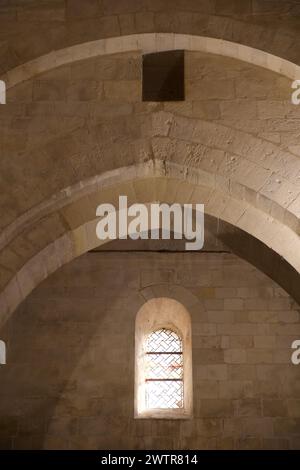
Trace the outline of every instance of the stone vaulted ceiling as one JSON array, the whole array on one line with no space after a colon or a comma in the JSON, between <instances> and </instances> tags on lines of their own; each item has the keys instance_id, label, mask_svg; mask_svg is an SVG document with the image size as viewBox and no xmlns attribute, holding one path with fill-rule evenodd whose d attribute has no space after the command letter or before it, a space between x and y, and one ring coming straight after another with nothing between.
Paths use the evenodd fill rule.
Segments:
<instances>
[{"instance_id":1,"label":"stone vaulted ceiling","mask_svg":"<svg viewBox=\"0 0 300 470\"><path fill-rule=\"evenodd\" d=\"M297 78L300 61L300 50L296 39L300 20L300 3L289 1L184 1L86 1L83 12L81 1L71 1L2 2L0 9L0 71L8 87L7 105L0 107L0 206L1 210L0 259L1 314L3 320L36 285L61 265L99 244L95 236L95 209L100 202L116 201L120 193L127 194L131 201L204 202L208 215L247 235L283 260L284 266L276 280L297 295L299 288L300 256L299 226L300 206L300 159L299 108L291 103L291 79ZM186 101L181 103L141 103L141 55L143 51L177 49L186 49ZM254 261L257 244L249 243L249 260ZM266 261L268 274L272 275L272 265Z\"/></svg>"}]
</instances>

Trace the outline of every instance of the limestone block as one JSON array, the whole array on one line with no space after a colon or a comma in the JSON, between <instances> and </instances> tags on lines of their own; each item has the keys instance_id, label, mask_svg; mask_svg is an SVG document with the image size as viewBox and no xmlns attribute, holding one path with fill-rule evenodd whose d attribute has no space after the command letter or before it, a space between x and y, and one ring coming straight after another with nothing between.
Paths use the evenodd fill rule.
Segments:
<instances>
[{"instance_id":1,"label":"limestone block","mask_svg":"<svg viewBox=\"0 0 300 470\"><path fill-rule=\"evenodd\" d=\"M274 350L273 353L273 362L279 364L285 364L290 365L291 363L291 353L289 349L286 349L282 350Z\"/></svg>"},{"instance_id":2,"label":"limestone block","mask_svg":"<svg viewBox=\"0 0 300 470\"><path fill-rule=\"evenodd\" d=\"M218 380L222 381L227 380L227 365L223 364L210 364L205 367L199 367L197 370L197 377L201 380Z\"/></svg>"},{"instance_id":3,"label":"limestone block","mask_svg":"<svg viewBox=\"0 0 300 470\"><path fill-rule=\"evenodd\" d=\"M217 0L216 2L215 9L221 14L230 16L236 14L251 14L252 10L252 8L251 1L247 0L241 4L240 2L236 1L227 2L223 0Z\"/></svg>"},{"instance_id":4,"label":"limestone block","mask_svg":"<svg viewBox=\"0 0 300 470\"><path fill-rule=\"evenodd\" d=\"M117 4L113 4L108 0L104 0L103 5L103 10L106 15L111 14L129 13L138 11L142 11L145 10L145 3L140 1L136 0L125 1L123 0Z\"/></svg>"},{"instance_id":5,"label":"limestone block","mask_svg":"<svg viewBox=\"0 0 300 470\"><path fill-rule=\"evenodd\" d=\"M224 358L224 352L220 349L202 349L198 348L193 350L193 359L196 365L197 364L219 364L223 362Z\"/></svg>"},{"instance_id":6,"label":"limestone block","mask_svg":"<svg viewBox=\"0 0 300 470\"><path fill-rule=\"evenodd\" d=\"M273 353L271 350L267 349L254 349L252 350L248 350L247 353L247 362L251 364L270 364L272 363L274 358Z\"/></svg>"},{"instance_id":7,"label":"limestone block","mask_svg":"<svg viewBox=\"0 0 300 470\"><path fill-rule=\"evenodd\" d=\"M199 100L230 100L234 99L234 88L232 80L221 79L217 79L213 82L210 80L206 80L204 79L200 81L196 81L188 80L186 84L186 96L188 100L198 101Z\"/></svg>"},{"instance_id":8,"label":"limestone block","mask_svg":"<svg viewBox=\"0 0 300 470\"><path fill-rule=\"evenodd\" d=\"M299 418L276 418L274 421L274 432L275 436L285 436L290 435L290 436L294 435L298 436L300 433L300 422Z\"/></svg>"},{"instance_id":9,"label":"limestone block","mask_svg":"<svg viewBox=\"0 0 300 470\"><path fill-rule=\"evenodd\" d=\"M257 106L260 104L249 100L236 100L232 101L220 101L220 113L222 119L243 119L246 115L248 119L256 119L257 115Z\"/></svg>"},{"instance_id":10,"label":"limestone block","mask_svg":"<svg viewBox=\"0 0 300 470\"><path fill-rule=\"evenodd\" d=\"M228 417L233 416L233 405L232 401L224 399L217 399L219 400L211 399L201 399L200 417L208 417L215 418L220 417L224 418Z\"/></svg>"},{"instance_id":11,"label":"limestone block","mask_svg":"<svg viewBox=\"0 0 300 470\"><path fill-rule=\"evenodd\" d=\"M224 359L225 363L232 364L242 364L246 362L247 360L246 351L241 349L226 349L224 353Z\"/></svg>"},{"instance_id":12,"label":"limestone block","mask_svg":"<svg viewBox=\"0 0 300 470\"><path fill-rule=\"evenodd\" d=\"M91 207L90 200L87 196L80 200L66 206L61 210L61 214L69 228L73 229L82 225L85 221L90 220L95 217L96 213L96 207Z\"/></svg>"},{"instance_id":13,"label":"limestone block","mask_svg":"<svg viewBox=\"0 0 300 470\"><path fill-rule=\"evenodd\" d=\"M243 300L239 299L234 299L226 298L224 302L224 306L225 310L243 310L244 306L244 304Z\"/></svg>"},{"instance_id":14,"label":"limestone block","mask_svg":"<svg viewBox=\"0 0 300 470\"><path fill-rule=\"evenodd\" d=\"M175 50L179 50L178 49L189 51L187 50L192 50L192 39L189 35L181 34L176 34L174 38L174 46Z\"/></svg>"},{"instance_id":15,"label":"limestone block","mask_svg":"<svg viewBox=\"0 0 300 470\"><path fill-rule=\"evenodd\" d=\"M239 323L234 324L218 324L217 326L217 330L218 334L225 335L255 335L257 331L257 325L250 323Z\"/></svg>"},{"instance_id":16,"label":"limestone block","mask_svg":"<svg viewBox=\"0 0 300 470\"><path fill-rule=\"evenodd\" d=\"M17 281L16 277L13 277L2 292L0 297L1 303L1 324L4 324L8 317L17 307L21 303L24 298L18 282Z\"/></svg>"},{"instance_id":17,"label":"limestone block","mask_svg":"<svg viewBox=\"0 0 300 470\"><path fill-rule=\"evenodd\" d=\"M38 255L36 255L23 266L19 271L17 275L17 281L20 287L21 292L23 297L25 297L33 290L35 286L47 277L47 273L46 268L44 264L40 262Z\"/></svg>"},{"instance_id":18,"label":"limestone block","mask_svg":"<svg viewBox=\"0 0 300 470\"><path fill-rule=\"evenodd\" d=\"M250 436L269 437L267 436L272 435L273 425L273 419L269 418L249 417L244 420L243 419L242 429L243 427L243 432Z\"/></svg>"},{"instance_id":19,"label":"limestone block","mask_svg":"<svg viewBox=\"0 0 300 470\"><path fill-rule=\"evenodd\" d=\"M36 101L66 101L66 87L64 81L59 81L53 82L55 81L48 82L45 80L41 81L35 81L33 87L33 100Z\"/></svg>"},{"instance_id":20,"label":"limestone block","mask_svg":"<svg viewBox=\"0 0 300 470\"><path fill-rule=\"evenodd\" d=\"M263 402L263 415L267 417L269 416L270 417L287 416L287 407L285 401L281 400L270 400L264 399Z\"/></svg>"},{"instance_id":21,"label":"limestone block","mask_svg":"<svg viewBox=\"0 0 300 470\"><path fill-rule=\"evenodd\" d=\"M279 311L278 314L278 319L280 322L287 323L298 323L299 321L299 312L295 310L292 310L288 311Z\"/></svg>"},{"instance_id":22,"label":"limestone block","mask_svg":"<svg viewBox=\"0 0 300 470\"><path fill-rule=\"evenodd\" d=\"M239 399L251 397L253 393L253 385L251 381L242 380L242 381L237 380L224 381L220 387L220 397L227 399Z\"/></svg>"},{"instance_id":23,"label":"limestone block","mask_svg":"<svg viewBox=\"0 0 300 470\"><path fill-rule=\"evenodd\" d=\"M105 99L113 101L119 100L128 101L139 101L141 94L141 89L140 82L132 80L128 81L119 81L121 82L113 81L108 81L110 80L104 82L104 93Z\"/></svg>"},{"instance_id":24,"label":"limestone block","mask_svg":"<svg viewBox=\"0 0 300 470\"><path fill-rule=\"evenodd\" d=\"M84 8L82 8L82 2L79 0L67 0L66 5L66 15L68 19L81 18L90 17L92 18L102 12L100 8L99 3L97 0L87 0L85 3Z\"/></svg>"},{"instance_id":25,"label":"limestone block","mask_svg":"<svg viewBox=\"0 0 300 470\"><path fill-rule=\"evenodd\" d=\"M258 417L262 416L261 405L261 400L256 398L244 398L246 399L241 399L239 400L235 403L236 407L237 416L249 416L253 417L257 416Z\"/></svg>"},{"instance_id":26,"label":"limestone block","mask_svg":"<svg viewBox=\"0 0 300 470\"><path fill-rule=\"evenodd\" d=\"M220 110L219 101L207 100L202 100L200 101L194 101L192 102L193 110L193 116L197 118L211 120L220 119Z\"/></svg>"},{"instance_id":27,"label":"limestone block","mask_svg":"<svg viewBox=\"0 0 300 470\"><path fill-rule=\"evenodd\" d=\"M263 439L262 448L266 450L273 450L277 449L288 450L290 447L290 443L288 439L264 438L266 439Z\"/></svg>"},{"instance_id":28,"label":"limestone block","mask_svg":"<svg viewBox=\"0 0 300 470\"><path fill-rule=\"evenodd\" d=\"M122 35L126 35L131 34L136 31L135 22L135 16L131 14L120 14L119 16L118 14L120 26L120 31Z\"/></svg>"},{"instance_id":29,"label":"limestone block","mask_svg":"<svg viewBox=\"0 0 300 470\"><path fill-rule=\"evenodd\" d=\"M262 448L261 439L258 437L246 437L248 438L237 439L235 448L239 450L259 450Z\"/></svg>"},{"instance_id":30,"label":"limestone block","mask_svg":"<svg viewBox=\"0 0 300 470\"><path fill-rule=\"evenodd\" d=\"M276 344L276 338L275 336L271 336L261 335L259 336L254 336L254 344L255 348L274 348ZM278 319L274 320L277 321L277 320Z\"/></svg>"},{"instance_id":31,"label":"limestone block","mask_svg":"<svg viewBox=\"0 0 300 470\"><path fill-rule=\"evenodd\" d=\"M134 189L136 196L137 201L144 202L148 202L157 200L156 199L155 187L154 180L152 179L148 179L146 180L134 181L133 184Z\"/></svg>"},{"instance_id":32,"label":"limestone block","mask_svg":"<svg viewBox=\"0 0 300 470\"><path fill-rule=\"evenodd\" d=\"M229 380L237 381L242 380L242 381L247 380L252 380L252 381L256 379L256 369L254 365L244 364L232 364L228 366L228 374Z\"/></svg>"},{"instance_id":33,"label":"limestone block","mask_svg":"<svg viewBox=\"0 0 300 470\"><path fill-rule=\"evenodd\" d=\"M300 400L295 399L291 399L287 401L288 415L288 416L296 418L300 418Z\"/></svg>"},{"instance_id":34,"label":"limestone block","mask_svg":"<svg viewBox=\"0 0 300 470\"><path fill-rule=\"evenodd\" d=\"M241 349L252 348L254 344L253 337L251 336L241 335L243 336L230 336L229 340L230 346L230 348L239 349Z\"/></svg>"},{"instance_id":35,"label":"limestone block","mask_svg":"<svg viewBox=\"0 0 300 470\"><path fill-rule=\"evenodd\" d=\"M213 419L207 418L209 419L203 418L205 419L198 419L197 422L197 435L203 436L206 437L212 437L221 436L222 432L222 423L221 419Z\"/></svg>"}]
</instances>

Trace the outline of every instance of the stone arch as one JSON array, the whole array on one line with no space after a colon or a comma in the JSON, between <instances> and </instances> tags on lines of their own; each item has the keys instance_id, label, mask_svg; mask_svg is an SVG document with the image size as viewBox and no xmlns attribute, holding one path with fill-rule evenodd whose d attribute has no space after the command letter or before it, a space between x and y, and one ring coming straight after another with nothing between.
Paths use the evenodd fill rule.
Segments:
<instances>
[{"instance_id":1,"label":"stone arch","mask_svg":"<svg viewBox=\"0 0 300 470\"><path fill-rule=\"evenodd\" d=\"M283 75L294 80L300 76L300 66L288 60L264 50L221 38L210 37L170 32L171 33L147 33L135 34L107 38L79 44L48 53L7 71L0 79L4 80L8 89L49 70L78 61L100 56L126 52L138 51L142 53L149 53L170 50L183 49L189 51L204 52L237 59L255 65L263 67L269 70Z\"/></svg>"},{"instance_id":2,"label":"stone arch","mask_svg":"<svg viewBox=\"0 0 300 470\"><path fill-rule=\"evenodd\" d=\"M299 261L295 253L300 253L300 249L296 250L300 243L299 237L289 229L276 221L280 236L278 239L274 238L274 219L266 216L263 212L237 200L214 189L214 197L210 202L208 197L211 192L211 188L196 184L186 179L178 178L170 178L154 176L149 177L149 168L147 168L148 178L142 177L124 182L121 187L125 194L129 194L131 202L142 202L147 203L157 200L168 203L177 202L183 204L187 202L199 202L199 197L203 198L201 202L208 203L205 210L210 215L248 232L256 239L260 239L270 249L286 258L294 269L296 276L299 272L298 263ZM91 201L106 202L115 202L120 192L120 185L113 185L104 198L100 191L89 194L94 198L89 201L89 211L80 198L74 204L75 213L81 213L81 220L76 222L72 229L66 229L63 234L55 239L29 259L7 283L1 294L2 314L1 318L3 322L17 306L36 286L58 268L78 256L102 244L96 237L96 218L90 217ZM254 222L248 227L240 223L240 217L232 218L238 213L247 213L247 208ZM270 227L271 239L264 238L255 229L259 223L264 223L266 231ZM293 246L293 256L289 257L288 253L280 251L284 248L281 237L283 233L287 247ZM227 205L227 212L224 206L220 206L220 200ZM144 190L140 193L142 186Z\"/></svg>"}]
</instances>

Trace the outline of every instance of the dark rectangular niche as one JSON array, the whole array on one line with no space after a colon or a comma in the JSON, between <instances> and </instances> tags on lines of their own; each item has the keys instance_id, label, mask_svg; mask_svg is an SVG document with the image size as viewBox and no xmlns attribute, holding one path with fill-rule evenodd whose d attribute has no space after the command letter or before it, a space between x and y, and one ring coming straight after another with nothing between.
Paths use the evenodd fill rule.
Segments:
<instances>
[{"instance_id":1,"label":"dark rectangular niche","mask_svg":"<svg viewBox=\"0 0 300 470\"><path fill-rule=\"evenodd\" d=\"M147 54L143 56L143 70L142 91L143 101L152 101L156 102L167 101L184 101L184 50L177 50L175 51L169 51Z\"/></svg>"}]
</instances>

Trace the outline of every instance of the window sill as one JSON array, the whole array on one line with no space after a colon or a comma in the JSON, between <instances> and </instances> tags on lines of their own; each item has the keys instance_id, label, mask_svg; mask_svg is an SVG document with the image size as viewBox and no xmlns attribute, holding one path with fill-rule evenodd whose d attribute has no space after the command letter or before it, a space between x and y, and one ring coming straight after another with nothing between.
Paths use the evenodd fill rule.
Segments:
<instances>
[{"instance_id":1,"label":"window sill","mask_svg":"<svg viewBox=\"0 0 300 470\"><path fill-rule=\"evenodd\" d=\"M192 414L184 410L179 410L175 409L171 410L161 409L154 409L152 410L147 410L139 413L135 415L135 419L172 419L184 420L191 419L193 418Z\"/></svg>"}]
</instances>

